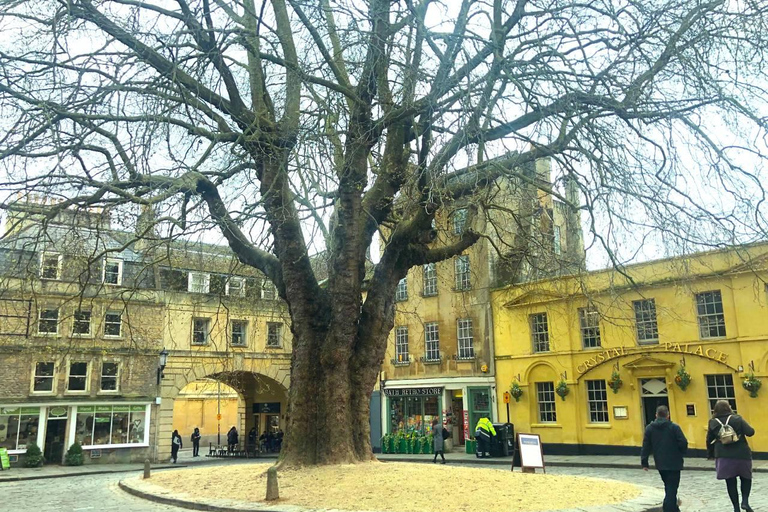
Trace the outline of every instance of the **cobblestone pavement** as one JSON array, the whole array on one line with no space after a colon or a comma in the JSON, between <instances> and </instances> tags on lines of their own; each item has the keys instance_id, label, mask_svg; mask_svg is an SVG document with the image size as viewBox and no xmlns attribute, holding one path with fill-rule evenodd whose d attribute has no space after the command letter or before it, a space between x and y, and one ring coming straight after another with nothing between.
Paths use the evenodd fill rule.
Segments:
<instances>
[{"instance_id":1,"label":"cobblestone pavement","mask_svg":"<svg viewBox=\"0 0 768 512\"><path fill-rule=\"evenodd\" d=\"M185 509L153 503L127 494L118 488L117 483L125 474L106 474L76 477L0 483L0 510L18 512L83 512L87 511L180 512ZM724 482L716 481L714 472L690 471L683 472L681 483L682 512L731 512L731 507L727 495ZM663 489L657 472L627 469L583 468L554 467L546 469L548 474L573 475L615 479ZM757 512L768 512L768 475L756 473L751 498L753 509ZM484 466L490 471L507 470Z\"/></svg>"}]
</instances>

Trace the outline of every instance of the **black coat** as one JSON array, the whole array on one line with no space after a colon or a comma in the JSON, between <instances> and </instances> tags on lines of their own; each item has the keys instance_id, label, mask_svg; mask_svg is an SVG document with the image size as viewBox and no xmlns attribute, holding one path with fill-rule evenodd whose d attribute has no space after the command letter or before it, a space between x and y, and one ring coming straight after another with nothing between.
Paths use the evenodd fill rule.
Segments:
<instances>
[{"instance_id":1,"label":"black coat","mask_svg":"<svg viewBox=\"0 0 768 512\"><path fill-rule=\"evenodd\" d=\"M227 435L228 444L230 445L234 445L238 444L239 440L237 431L235 430L231 430Z\"/></svg>"},{"instance_id":2,"label":"black coat","mask_svg":"<svg viewBox=\"0 0 768 512\"><path fill-rule=\"evenodd\" d=\"M715 418L709 420L706 442L708 458L752 459L751 451L748 445L746 437L754 435L755 431L740 415L732 414L728 424L733 428L740 438L738 442L724 445L718 439L721 426ZM717 417L724 425L729 415L725 414Z\"/></svg>"},{"instance_id":3,"label":"black coat","mask_svg":"<svg viewBox=\"0 0 768 512\"><path fill-rule=\"evenodd\" d=\"M683 457L687 451L688 442L679 426L667 419L658 418L648 425L645 431L641 455L641 467L649 467L648 457L653 453L656 469L661 470L681 470L683 466Z\"/></svg>"}]
</instances>

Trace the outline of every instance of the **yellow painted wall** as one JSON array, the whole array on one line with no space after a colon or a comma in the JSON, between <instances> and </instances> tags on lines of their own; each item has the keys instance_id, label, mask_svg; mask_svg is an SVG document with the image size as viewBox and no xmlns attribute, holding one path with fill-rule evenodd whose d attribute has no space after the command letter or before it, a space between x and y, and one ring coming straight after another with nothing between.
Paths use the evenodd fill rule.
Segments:
<instances>
[{"instance_id":1,"label":"yellow painted wall","mask_svg":"<svg viewBox=\"0 0 768 512\"><path fill-rule=\"evenodd\" d=\"M498 403L503 405L503 395L517 378L524 392L519 402L511 401L510 411L518 432L540 433L544 443L627 446L640 447L645 426L639 380L660 377L666 379L672 420L680 424L692 448L705 450L705 429L710 413L705 375L732 375L737 411L755 427L768 423L768 409L764 406L768 390L764 385L757 398L751 398L741 384L746 371L753 365L756 376L768 381L768 264L768 243L734 251L714 252L632 266L625 269L635 282L635 286L617 272L595 272L580 277L544 281L497 290L492 297L494 315L496 370ZM725 338L700 339L695 293L720 289L726 328ZM615 394L608 388L609 423L589 423L586 380L610 379L615 364L625 385ZM571 391L564 401L556 397L557 423L539 424L535 383L540 382L557 382L564 377ZM655 299L659 337L658 344L643 345L638 343L632 301L651 298ZM587 305L589 300L600 312L601 349L583 349L577 309ZM529 315L546 312L549 324L550 353L533 353ZM693 381L685 391L672 382L683 359ZM768 437L759 435L749 441L754 451L768 452ZM628 410L628 419L615 419L613 406L625 406ZM696 416L687 416L687 403L696 406Z\"/></svg>"}]
</instances>

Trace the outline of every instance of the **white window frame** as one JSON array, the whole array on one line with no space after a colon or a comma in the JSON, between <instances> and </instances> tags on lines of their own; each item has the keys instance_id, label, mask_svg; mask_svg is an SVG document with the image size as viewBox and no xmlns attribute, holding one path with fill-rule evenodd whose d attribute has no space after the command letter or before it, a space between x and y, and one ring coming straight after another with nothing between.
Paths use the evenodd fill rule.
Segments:
<instances>
[{"instance_id":1,"label":"white window frame","mask_svg":"<svg viewBox=\"0 0 768 512\"><path fill-rule=\"evenodd\" d=\"M727 337L727 333L722 295L720 289L701 292L695 294L697 321L699 328L699 335L701 340L710 339L722 339ZM718 329L718 333L714 336L710 335L712 328ZM712 297L712 300L707 300L708 295ZM704 329L710 332L705 335ZM720 329L722 329L722 334L719 333ZM708 311L712 309L715 311Z\"/></svg>"},{"instance_id":2,"label":"white window frame","mask_svg":"<svg viewBox=\"0 0 768 512\"><path fill-rule=\"evenodd\" d=\"M248 343L248 321L241 319L231 319L229 331L230 335L230 345L237 347L247 347ZM235 343L235 336L234 329L235 325L241 325L242 329L240 334L242 339L242 343Z\"/></svg>"},{"instance_id":3,"label":"white window frame","mask_svg":"<svg viewBox=\"0 0 768 512\"><path fill-rule=\"evenodd\" d=\"M531 332L532 348L534 353L542 353L551 351L548 321L548 316L546 312L540 312L529 315L529 324Z\"/></svg>"},{"instance_id":4,"label":"white window frame","mask_svg":"<svg viewBox=\"0 0 768 512\"><path fill-rule=\"evenodd\" d=\"M553 225L553 248L555 255L561 255L562 251L562 245L561 227L558 225Z\"/></svg>"},{"instance_id":5,"label":"white window frame","mask_svg":"<svg viewBox=\"0 0 768 512\"><path fill-rule=\"evenodd\" d=\"M473 319L469 318L464 318L462 319L457 319L457 344L458 346L457 359L462 360L471 360L475 358L474 344Z\"/></svg>"},{"instance_id":6,"label":"white window frame","mask_svg":"<svg viewBox=\"0 0 768 512\"><path fill-rule=\"evenodd\" d=\"M57 379L58 368L55 361L35 361L32 366L32 378L30 384L30 393L34 395L51 395L56 394L58 377ZM48 363L53 364L53 369L52 376L45 376L43 377L52 381L51 390L35 390L35 380L37 377L37 364L46 364Z\"/></svg>"},{"instance_id":7,"label":"white window frame","mask_svg":"<svg viewBox=\"0 0 768 512\"><path fill-rule=\"evenodd\" d=\"M459 208L453 212L451 222L452 220L452 230L454 235L460 235L464 233L466 229L467 222L468 216L468 212L467 208Z\"/></svg>"},{"instance_id":8,"label":"white window frame","mask_svg":"<svg viewBox=\"0 0 768 512\"><path fill-rule=\"evenodd\" d=\"M408 292L407 277L408 276L404 277L398 282L395 295L395 299L397 302L408 301Z\"/></svg>"},{"instance_id":9,"label":"white window frame","mask_svg":"<svg viewBox=\"0 0 768 512\"><path fill-rule=\"evenodd\" d=\"M61 280L62 262L62 254L55 252L43 252L40 257L40 279L49 280ZM45 269L50 267L46 267L46 259L55 257L57 259L56 266L56 277L44 277Z\"/></svg>"},{"instance_id":10,"label":"white window frame","mask_svg":"<svg viewBox=\"0 0 768 512\"><path fill-rule=\"evenodd\" d=\"M638 344L645 345L658 344L659 340L657 316L655 303L655 299L651 298L633 301L633 308L635 316L635 323L637 340ZM649 332L652 336L655 332L655 336L648 337Z\"/></svg>"},{"instance_id":11,"label":"white window frame","mask_svg":"<svg viewBox=\"0 0 768 512\"><path fill-rule=\"evenodd\" d=\"M436 267L436 263L430 263L423 266L423 289L422 293L424 297L429 297L438 295L438 287Z\"/></svg>"},{"instance_id":12,"label":"white window frame","mask_svg":"<svg viewBox=\"0 0 768 512\"><path fill-rule=\"evenodd\" d=\"M283 324L280 322L267 322L267 335L265 343L267 348L282 348ZM270 339L277 339L277 343L270 343ZM273 329L276 330L276 337L273 333Z\"/></svg>"},{"instance_id":13,"label":"white window frame","mask_svg":"<svg viewBox=\"0 0 768 512\"><path fill-rule=\"evenodd\" d=\"M93 317L92 310L88 309L81 310L74 310L72 317L72 337L88 337L92 336L93 326ZM78 323L86 323L81 320L78 320L78 315L82 315L87 313L87 320L88 330L87 332L79 333L75 332L75 328Z\"/></svg>"},{"instance_id":14,"label":"white window frame","mask_svg":"<svg viewBox=\"0 0 768 512\"><path fill-rule=\"evenodd\" d=\"M262 282L260 294L261 299L266 300L276 300L278 296L276 286L268 279L264 279Z\"/></svg>"},{"instance_id":15,"label":"white window frame","mask_svg":"<svg viewBox=\"0 0 768 512\"><path fill-rule=\"evenodd\" d=\"M210 289L210 274L203 272L188 272L188 286L187 291L191 293L198 293L205 294L209 293ZM199 282L195 282L196 278L202 278L202 283Z\"/></svg>"},{"instance_id":16,"label":"white window frame","mask_svg":"<svg viewBox=\"0 0 768 512\"><path fill-rule=\"evenodd\" d=\"M121 365L119 361L111 360L102 360L101 365L99 376L99 394L118 394L120 391ZM103 388L104 378L115 378L115 390L107 390ZM114 364L117 366L117 370L116 375L105 375L104 370L105 364Z\"/></svg>"},{"instance_id":17,"label":"white window frame","mask_svg":"<svg viewBox=\"0 0 768 512\"><path fill-rule=\"evenodd\" d=\"M536 393L537 411L539 423L556 424L557 422L557 414L555 396L556 396L554 382L548 381L550 382L536 382Z\"/></svg>"},{"instance_id":18,"label":"white window frame","mask_svg":"<svg viewBox=\"0 0 768 512\"><path fill-rule=\"evenodd\" d=\"M470 259L469 255L460 255L455 257L455 289L459 291L471 290L471 280Z\"/></svg>"},{"instance_id":19,"label":"white window frame","mask_svg":"<svg viewBox=\"0 0 768 512\"><path fill-rule=\"evenodd\" d=\"M211 329L211 319L206 317L193 317L192 322L192 336L190 341L190 345L195 346L204 346L208 345L210 341ZM197 332L201 332L204 334L204 338L202 342L195 342L195 336ZM197 322L202 322L202 329L198 329Z\"/></svg>"},{"instance_id":20,"label":"white window frame","mask_svg":"<svg viewBox=\"0 0 768 512\"><path fill-rule=\"evenodd\" d=\"M90 391L91 361L86 361L79 359L68 359L66 363L67 365L67 371L65 385L65 393L69 395L72 394L88 394ZM70 389L70 382L72 367L73 364L77 364L79 363L85 363L86 365L85 375L79 375L76 377L84 377L85 381L85 389L79 390L74 390Z\"/></svg>"},{"instance_id":21,"label":"white window frame","mask_svg":"<svg viewBox=\"0 0 768 512\"><path fill-rule=\"evenodd\" d=\"M60 327L60 308L56 307L55 308L49 307L43 307L38 310L37 329L37 336L58 336ZM42 321L50 321L54 319L50 318L42 319L43 312L48 312L50 311L56 311L56 317L55 319L56 323L56 330L52 332L48 331L41 331L40 328L41 324L39 323Z\"/></svg>"},{"instance_id":22,"label":"white window frame","mask_svg":"<svg viewBox=\"0 0 768 512\"><path fill-rule=\"evenodd\" d=\"M232 276L226 281L225 288L225 293L227 296L240 297L244 297L245 293L246 279L242 277L236 276ZM231 287L231 283L239 283L239 287Z\"/></svg>"},{"instance_id":23,"label":"white window frame","mask_svg":"<svg viewBox=\"0 0 768 512\"><path fill-rule=\"evenodd\" d=\"M602 344L600 326L600 314L597 308L593 306L588 306L578 309L579 324L582 347L585 349L592 349L601 348Z\"/></svg>"},{"instance_id":24,"label":"white window frame","mask_svg":"<svg viewBox=\"0 0 768 512\"><path fill-rule=\"evenodd\" d=\"M397 326L395 330L395 364L406 364L410 362L409 351L409 334L408 326Z\"/></svg>"},{"instance_id":25,"label":"white window frame","mask_svg":"<svg viewBox=\"0 0 768 512\"><path fill-rule=\"evenodd\" d=\"M603 424L610 423L610 418L609 414L607 388L606 382L603 378L596 380L586 380L587 401L588 409L588 418L590 423Z\"/></svg>"},{"instance_id":26,"label":"white window frame","mask_svg":"<svg viewBox=\"0 0 768 512\"><path fill-rule=\"evenodd\" d=\"M146 403L108 403L106 404L102 403L91 403L81 404L80 407L90 406L119 405L137 406L139 405L144 406L144 432L143 441L139 443L108 444L96 445L85 445L81 448L85 450L111 448L144 448L149 447L149 439L151 420L151 405ZM76 436L76 428L70 428L70 432L68 442L68 446L74 444ZM74 406L71 412L73 416L71 421L77 422L78 406Z\"/></svg>"},{"instance_id":27,"label":"white window frame","mask_svg":"<svg viewBox=\"0 0 768 512\"><path fill-rule=\"evenodd\" d=\"M707 395L710 412L711 415L715 403L719 400L727 400L731 406L734 413L737 413L734 382L734 377L730 374L705 374L705 382L707 390Z\"/></svg>"},{"instance_id":28,"label":"white window frame","mask_svg":"<svg viewBox=\"0 0 768 512\"><path fill-rule=\"evenodd\" d=\"M121 339L123 336L123 325L122 312L114 311L106 311L104 317L104 337L112 339ZM119 317L119 322L116 323L119 325L119 334L116 335L112 334L107 334L107 325L113 325L117 322L108 322L106 317L110 315Z\"/></svg>"},{"instance_id":29,"label":"white window frame","mask_svg":"<svg viewBox=\"0 0 768 512\"><path fill-rule=\"evenodd\" d=\"M440 361L439 340L439 331L438 322L429 322L424 325L425 341L425 360L430 362Z\"/></svg>"},{"instance_id":30,"label":"white window frame","mask_svg":"<svg viewBox=\"0 0 768 512\"><path fill-rule=\"evenodd\" d=\"M118 258L105 258L103 268L102 277L102 281L105 285L114 286L118 286L122 285L123 269L123 260ZM117 282L113 283L107 281L107 266L111 264L116 264L118 268L117 269Z\"/></svg>"},{"instance_id":31,"label":"white window frame","mask_svg":"<svg viewBox=\"0 0 768 512\"><path fill-rule=\"evenodd\" d=\"M37 409L38 419L38 428L34 438L35 441L38 446L43 446L44 442L44 429L40 427L45 424L44 423L46 407L37 406L2 405L2 409L19 409L19 413L12 415L4 415L7 416L16 416L20 425L21 420L21 416L34 416L30 413L23 413L23 409L32 408ZM19 436L20 436L21 429L17 429L15 448L10 448L6 451L10 455L17 455L26 453L27 449L25 444L25 448L18 449Z\"/></svg>"}]
</instances>

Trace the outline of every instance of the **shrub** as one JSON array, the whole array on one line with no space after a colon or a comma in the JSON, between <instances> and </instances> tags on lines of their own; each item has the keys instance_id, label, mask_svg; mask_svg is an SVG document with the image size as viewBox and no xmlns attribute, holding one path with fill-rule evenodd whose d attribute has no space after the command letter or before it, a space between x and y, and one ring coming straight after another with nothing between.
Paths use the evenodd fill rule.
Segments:
<instances>
[{"instance_id":1,"label":"shrub","mask_svg":"<svg viewBox=\"0 0 768 512\"><path fill-rule=\"evenodd\" d=\"M39 446L35 442L31 442L27 444L27 449L24 464L27 467L38 467L43 465L44 459L42 452Z\"/></svg>"},{"instance_id":2,"label":"shrub","mask_svg":"<svg viewBox=\"0 0 768 512\"><path fill-rule=\"evenodd\" d=\"M84 464L84 460L82 446L76 442L70 446L65 456L65 465L72 466L79 466Z\"/></svg>"}]
</instances>

